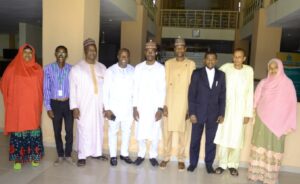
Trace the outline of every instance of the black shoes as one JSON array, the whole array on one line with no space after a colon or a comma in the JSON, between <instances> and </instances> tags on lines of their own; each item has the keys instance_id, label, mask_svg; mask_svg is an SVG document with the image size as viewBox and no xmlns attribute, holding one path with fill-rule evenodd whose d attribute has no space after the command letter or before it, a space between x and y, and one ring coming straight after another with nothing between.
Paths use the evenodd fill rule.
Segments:
<instances>
[{"instance_id":1,"label":"black shoes","mask_svg":"<svg viewBox=\"0 0 300 184\"><path fill-rule=\"evenodd\" d=\"M212 166L210 165L206 165L206 169L208 174L212 174L216 173L216 172Z\"/></svg>"},{"instance_id":2,"label":"black shoes","mask_svg":"<svg viewBox=\"0 0 300 184\"><path fill-rule=\"evenodd\" d=\"M187 169L187 171L192 172L195 170L196 166L192 165L189 165Z\"/></svg>"},{"instance_id":3,"label":"black shoes","mask_svg":"<svg viewBox=\"0 0 300 184\"><path fill-rule=\"evenodd\" d=\"M133 163L138 166L144 161L144 158L140 157L138 157Z\"/></svg>"},{"instance_id":4,"label":"black shoes","mask_svg":"<svg viewBox=\"0 0 300 184\"><path fill-rule=\"evenodd\" d=\"M110 161L111 166L117 166L117 157L112 157L111 156Z\"/></svg>"},{"instance_id":5,"label":"black shoes","mask_svg":"<svg viewBox=\"0 0 300 184\"><path fill-rule=\"evenodd\" d=\"M133 162L129 156L124 156L120 155L120 159L124 161L128 164L132 164Z\"/></svg>"},{"instance_id":6,"label":"black shoes","mask_svg":"<svg viewBox=\"0 0 300 184\"><path fill-rule=\"evenodd\" d=\"M158 161L154 158L150 158L149 160L152 166L155 167L159 166L159 165Z\"/></svg>"},{"instance_id":7,"label":"black shoes","mask_svg":"<svg viewBox=\"0 0 300 184\"><path fill-rule=\"evenodd\" d=\"M84 159L79 159L77 162L77 166L80 167L87 165L86 164L86 160Z\"/></svg>"}]
</instances>

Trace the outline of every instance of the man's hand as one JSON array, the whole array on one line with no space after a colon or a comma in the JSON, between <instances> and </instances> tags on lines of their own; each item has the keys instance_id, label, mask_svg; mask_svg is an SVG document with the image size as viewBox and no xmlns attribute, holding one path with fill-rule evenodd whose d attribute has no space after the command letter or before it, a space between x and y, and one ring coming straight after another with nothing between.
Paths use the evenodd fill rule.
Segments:
<instances>
[{"instance_id":1,"label":"man's hand","mask_svg":"<svg viewBox=\"0 0 300 184\"><path fill-rule=\"evenodd\" d=\"M76 109L73 109L73 117L74 119L78 119L79 121L80 116L80 112L78 108L74 108Z\"/></svg>"},{"instance_id":2,"label":"man's hand","mask_svg":"<svg viewBox=\"0 0 300 184\"><path fill-rule=\"evenodd\" d=\"M139 114L136 106L135 108L134 106L133 111L133 117L135 121L139 121Z\"/></svg>"},{"instance_id":3,"label":"man's hand","mask_svg":"<svg viewBox=\"0 0 300 184\"><path fill-rule=\"evenodd\" d=\"M162 117L163 116L163 112L161 110L157 110L157 111L155 115L155 121L159 121Z\"/></svg>"},{"instance_id":4,"label":"man's hand","mask_svg":"<svg viewBox=\"0 0 300 184\"><path fill-rule=\"evenodd\" d=\"M54 118L54 114L52 110L48 110L47 113L48 117L52 119Z\"/></svg>"},{"instance_id":5,"label":"man's hand","mask_svg":"<svg viewBox=\"0 0 300 184\"><path fill-rule=\"evenodd\" d=\"M167 117L168 115L168 107L165 105L163 108L163 116Z\"/></svg>"},{"instance_id":6,"label":"man's hand","mask_svg":"<svg viewBox=\"0 0 300 184\"><path fill-rule=\"evenodd\" d=\"M192 124L197 123L197 119L196 115L191 115L190 118L191 123L194 123Z\"/></svg>"},{"instance_id":7,"label":"man's hand","mask_svg":"<svg viewBox=\"0 0 300 184\"><path fill-rule=\"evenodd\" d=\"M216 122L220 124L222 124L224 121L224 117L222 116L218 116L217 121Z\"/></svg>"},{"instance_id":8,"label":"man's hand","mask_svg":"<svg viewBox=\"0 0 300 184\"><path fill-rule=\"evenodd\" d=\"M113 115L113 112L111 110L107 110L105 111L104 112L104 117L105 117L110 120L112 115Z\"/></svg>"},{"instance_id":9,"label":"man's hand","mask_svg":"<svg viewBox=\"0 0 300 184\"><path fill-rule=\"evenodd\" d=\"M243 125L244 124L248 124L250 119L249 117L244 117Z\"/></svg>"}]
</instances>

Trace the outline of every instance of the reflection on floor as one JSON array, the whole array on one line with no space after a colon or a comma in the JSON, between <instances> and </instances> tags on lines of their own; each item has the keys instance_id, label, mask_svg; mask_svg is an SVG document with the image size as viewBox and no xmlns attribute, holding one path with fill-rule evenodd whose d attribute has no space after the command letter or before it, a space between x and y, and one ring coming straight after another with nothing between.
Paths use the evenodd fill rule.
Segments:
<instances>
[{"instance_id":1,"label":"reflection on floor","mask_svg":"<svg viewBox=\"0 0 300 184\"><path fill-rule=\"evenodd\" d=\"M0 135L0 184L71 184L91 184L95 183L124 184L157 184L161 183L166 184L195 184L193 183L202 184L251 184L255 183L247 180L247 169L240 169L240 175L237 177L233 177L227 172L220 176L216 175L208 175L202 165L201 165L192 173L185 171L179 172L177 169L177 162L171 162L166 169L162 170L158 168L153 168L147 159L140 167L126 164L118 160L118 167L111 167L108 161L105 162L100 160L88 159L86 167L80 168L64 163L57 167L53 167L53 162L56 156L56 152L54 148L45 148L46 154L39 167L34 168L29 164L23 165L22 171L14 171L12 168L14 164L8 161L8 138ZM280 173L280 184L300 184L300 174L286 173Z\"/></svg>"}]
</instances>

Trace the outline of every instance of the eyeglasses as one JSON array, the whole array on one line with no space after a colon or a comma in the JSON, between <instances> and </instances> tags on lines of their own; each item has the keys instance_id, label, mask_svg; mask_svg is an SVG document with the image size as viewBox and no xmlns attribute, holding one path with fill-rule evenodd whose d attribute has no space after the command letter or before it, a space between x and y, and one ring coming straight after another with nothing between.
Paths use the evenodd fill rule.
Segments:
<instances>
[{"instance_id":1,"label":"eyeglasses","mask_svg":"<svg viewBox=\"0 0 300 184\"><path fill-rule=\"evenodd\" d=\"M59 56L66 56L68 54L65 52L57 52L55 53Z\"/></svg>"}]
</instances>

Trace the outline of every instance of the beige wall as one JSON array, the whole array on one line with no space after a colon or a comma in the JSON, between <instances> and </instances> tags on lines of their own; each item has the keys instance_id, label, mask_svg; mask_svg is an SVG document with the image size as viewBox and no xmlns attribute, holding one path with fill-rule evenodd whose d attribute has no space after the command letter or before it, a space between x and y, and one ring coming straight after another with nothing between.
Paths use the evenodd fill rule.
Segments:
<instances>
[{"instance_id":1,"label":"beige wall","mask_svg":"<svg viewBox=\"0 0 300 184\"><path fill-rule=\"evenodd\" d=\"M282 28L270 27L269 28L266 24L266 13L265 9L260 9L260 10L256 12L254 17L253 24L253 31L252 35L250 64L254 67L254 78L257 79L261 79L265 76L266 72L266 67L269 60L275 57L276 57L277 52L281 51L280 50L280 44L281 40Z\"/></svg>"},{"instance_id":2,"label":"beige wall","mask_svg":"<svg viewBox=\"0 0 300 184\"><path fill-rule=\"evenodd\" d=\"M135 65L141 62L144 58L144 46L146 42L147 21L147 12L144 7L143 5L137 5L136 8L137 8L136 15L136 20L134 21L122 21L121 24L121 48L124 47L128 48L131 52L131 64Z\"/></svg>"},{"instance_id":3,"label":"beige wall","mask_svg":"<svg viewBox=\"0 0 300 184\"><path fill-rule=\"evenodd\" d=\"M250 53L249 52L249 48L250 50L249 46L250 40L249 38L241 39L241 32L239 29L237 30L236 31L234 44L234 48L240 48L244 49L246 53L244 54L247 56L247 60L248 58Z\"/></svg>"},{"instance_id":4,"label":"beige wall","mask_svg":"<svg viewBox=\"0 0 300 184\"><path fill-rule=\"evenodd\" d=\"M97 46L99 41L100 19L100 0L72 0L71 4L69 0L43 0L43 61L44 65L48 64L54 61L54 49L59 45L65 45L68 49L69 53L68 62L74 64L78 62L83 56L83 41L89 37L95 39ZM43 111L42 123L44 139L46 145L54 145L54 141L52 124L45 111Z\"/></svg>"}]
</instances>

